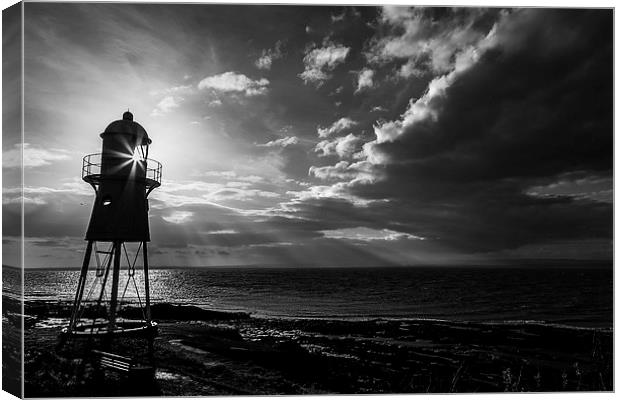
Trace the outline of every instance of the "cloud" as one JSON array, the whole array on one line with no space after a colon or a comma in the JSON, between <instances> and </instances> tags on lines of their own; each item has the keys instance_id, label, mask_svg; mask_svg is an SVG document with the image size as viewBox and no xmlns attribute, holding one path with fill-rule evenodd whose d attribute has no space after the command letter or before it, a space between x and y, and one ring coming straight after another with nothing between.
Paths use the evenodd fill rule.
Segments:
<instances>
[{"instance_id":1,"label":"cloud","mask_svg":"<svg viewBox=\"0 0 620 400\"><path fill-rule=\"evenodd\" d=\"M370 183L375 180L376 176L373 170L373 165L366 161L351 163L344 161L340 161L332 166L324 166L320 167L312 166L309 169L309 174L323 180L328 180L347 181L350 185L351 182L358 183Z\"/></svg>"},{"instance_id":2,"label":"cloud","mask_svg":"<svg viewBox=\"0 0 620 400\"><path fill-rule=\"evenodd\" d=\"M559 198L567 196L579 200L584 200L595 201L613 204L613 181L612 177L593 175L581 172L574 172L562 174L557 181L547 184L532 186L525 191L526 195L542 198Z\"/></svg>"},{"instance_id":3,"label":"cloud","mask_svg":"<svg viewBox=\"0 0 620 400\"><path fill-rule=\"evenodd\" d=\"M298 76L303 80L305 84L312 83L319 87L327 80L331 78L330 72L334 70L338 65L343 63L349 53L350 48L342 45L335 44L331 44L324 47L308 49L304 57L304 71Z\"/></svg>"},{"instance_id":4,"label":"cloud","mask_svg":"<svg viewBox=\"0 0 620 400\"><path fill-rule=\"evenodd\" d=\"M299 139L295 136L289 136L291 137L286 137L278 139L268 142L264 144L259 144L256 146L261 147L266 147L270 148L275 147L281 147L281 148L285 147L299 143Z\"/></svg>"},{"instance_id":5,"label":"cloud","mask_svg":"<svg viewBox=\"0 0 620 400\"><path fill-rule=\"evenodd\" d=\"M237 177L237 175L234 171L229 170L225 171L207 171L201 174L204 176L210 176L228 178L232 178Z\"/></svg>"},{"instance_id":6,"label":"cloud","mask_svg":"<svg viewBox=\"0 0 620 400\"><path fill-rule=\"evenodd\" d=\"M228 188L224 188L226 189L221 189L209 194L207 198L212 201L230 200L245 201L254 199L255 197L272 198L278 198L282 196L278 193L254 189Z\"/></svg>"},{"instance_id":7,"label":"cloud","mask_svg":"<svg viewBox=\"0 0 620 400\"><path fill-rule=\"evenodd\" d=\"M297 215L299 210L296 206L302 206L307 202L317 200L324 200L329 201L336 200L343 201L350 205L361 207L366 207L375 201L363 198L352 194L349 185L345 182L339 182L332 185L319 185L311 186L304 190L298 191L288 191L286 194L293 197L292 202L280 204L285 208ZM298 214L296 218L301 218ZM316 218L316 214L312 217ZM316 211L320 213L321 210Z\"/></svg>"},{"instance_id":8,"label":"cloud","mask_svg":"<svg viewBox=\"0 0 620 400\"><path fill-rule=\"evenodd\" d=\"M173 181L164 181L159 189L153 195L150 206L151 210L159 210L163 211L182 208L207 206L229 211L235 213L245 213L247 209L247 204L252 203L258 206L272 205L273 201L282 195L276 192L276 186L264 183L261 178L254 176L238 176L234 174L205 174L203 175L220 179L211 179L207 182L201 180ZM239 209L242 201L246 210ZM163 217L170 218L167 213Z\"/></svg>"},{"instance_id":9,"label":"cloud","mask_svg":"<svg viewBox=\"0 0 620 400\"><path fill-rule=\"evenodd\" d=\"M23 166L25 168L34 168L49 165L57 161L62 161L71 159L71 153L67 150L52 148L45 149L39 147L35 147L28 143L24 143L23 147L19 144L14 145L10 150L3 152L2 161L3 168L14 168Z\"/></svg>"},{"instance_id":10,"label":"cloud","mask_svg":"<svg viewBox=\"0 0 620 400\"><path fill-rule=\"evenodd\" d=\"M162 209L183 207L193 205L208 205L218 207L226 207L213 201L210 195L226 187L225 183L204 182L199 180L191 181L183 181L179 180L173 181L164 180L161 187L152 194L150 209Z\"/></svg>"},{"instance_id":11,"label":"cloud","mask_svg":"<svg viewBox=\"0 0 620 400\"><path fill-rule=\"evenodd\" d=\"M329 93L329 96L334 96L342 93L344 89L343 85L336 88L336 89Z\"/></svg>"},{"instance_id":12,"label":"cloud","mask_svg":"<svg viewBox=\"0 0 620 400\"><path fill-rule=\"evenodd\" d=\"M198 88L202 90L207 89L211 89L217 92L243 94L248 97L262 95L266 94L268 90L269 80L262 78L258 80L253 80L245 75L232 72L226 72L221 74L205 78L198 83Z\"/></svg>"},{"instance_id":13,"label":"cloud","mask_svg":"<svg viewBox=\"0 0 620 400\"><path fill-rule=\"evenodd\" d=\"M80 179L74 178L75 179L62 184L59 188L55 188L44 186L3 187L2 192L2 200L3 204L21 204L22 202L26 205L40 205L60 206L62 209L62 204L80 205L84 206L88 205L88 199L92 198L94 193L91 187Z\"/></svg>"},{"instance_id":14,"label":"cloud","mask_svg":"<svg viewBox=\"0 0 620 400\"><path fill-rule=\"evenodd\" d=\"M283 54L282 50L283 46L283 42L279 40L276 43L273 49L263 49L261 55L255 62L257 69L270 70L273 62L275 60L282 58Z\"/></svg>"},{"instance_id":15,"label":"cloud","mask_svg":"<svg viewBox=\"0 0 620 400\"><path fill-rule=\"evenodd\" d=\"M180 107L181 102L185 99L177 96L166 96L156 105L155 109L151 112L151 116L161 116L167 113L176 108Z\"/></svg>"},{"instance_id":16,"label":"cloud","mask_svg":"<svg viewBox=\"0 0 620 400\"><path fill-rule=\"evenodd\" d=\"M78 202L77 196L92 196L93 194L92 190L88 190L88 184L84 184L79 188L75 189L70 185L63 185L63 188L54 188L42 186L36 187L27 186L21 187L3 188L2 192L3 196L2 202L7 204L12 203L19 203L23 200L26 203L36 204L40 205L52 203L59 198L73 197L74 202Z\"/></svg>"},{"instance_id":17,"label":"cloud","mask_svg":"<svg viewBox=\"0 0 620 400\"><path fill-rule=\"evenodd\" d=\"M379 241L414 240L425 240L425 238L401 232L394 231L389 229L376 229L365 227L356 227L354 228L348 228L322 231L325 237L330 238L352 240L368 242L371 241Z\"/></svg>"},{"instance_id":18,"label":"cloud","mask_svg":"<svg viewBox=\"0 0 620 400\"><path fill-rule=\"evenodd\" d=\"M214 177L226 180L236 179L235 180L244 182L257 183L265 181L265 178L255 175L238 175L235 171L229 170L224 171L207 171L199 175L201 176L210 177Z\"/></svg>"},{"instance_id":19,"label":"cloud","mask_svg":"<svg viewBox=\"0 0 620 400\"><path fill-rule=\"evenodd\" d=\"M173 87L149 91L149 94L152 96L168 95L173 94L185 93L190 92L194 90L194 87L191 85L178 85L180 86L175 86Z\"/></svg>"},{"instance_id":20,"label":"cloud","mask_svg":"<svg viewBox=\"0 0 620 400\"><path fill-rule=\"evenodd\" d=\"M3 231L8 235L16 234L20 236L21 218L25 214L23 235L31 237L36 236L78 236L83 235L91 208L89 204L95 193L91 190L75 191L70 184L59 188L40 186L9 187L3 188ZM84 189L89 189L89 184L83 183ZM23 214L21 207L23 200Z\"/></svg>"},{"instance_id":21,"label":"cloud","mask_svg":"<svg viewBox=\"0 0 620 400\"><path fill-rule=\"evenodd\" d=\"M454 56L480 41L490 28L489 15L493 16L497 11L493 9L486 10L474 8L460 8L448 9L436 14L434 8L417 8L397 6L385 6L382 11L380 22L384 30L391 32L385 36L375 38L365 55L371 63L379 64L399 60L408 60L400 69L399 75L406 77L413 75L419 76L426 71L441 74L451 70L454 66Z\"/></svg>"},{"instance_id":22,"label":"cloud","mask_svg":"<svg viewBox=\"0 0 620 400\"><path fill-rule=\"evenodd\" d=\"M340 158L351 157L356 150L360 142L360 138L353 134L349 134L346 136L336 138L332 140L324 140L318 143L315 148L315 152L318 152L320 156L338 155Z\"/></svg>"},{"instance_id":23,"label":"cloud","mask_svg":"<svg viewBox=\"0 0 620 400\"><path fill-rule=\"evenodd\" d=\"M233 229L221 229L219 230L214 230L205 232L206 234L213 235L225 235L238 234L239 232Z\"/></svg>"},{"instance_id":24,"label":"cloud","mask_svg":"<svg viewBox=\"0 0 620 400\"><path fill-rule=\"evenodd\" d=\"M333 14L329 17L331 17L332 24L333 23L339 22L344 20L346 15L346 10L342 10L344 11L340 14Z\"/></svg>"},{"instance_id":25,"label":"cloud","mask_svg":"<svg viewBox=\"0 0 620 400\"><path fill-rule=\"evenodd\" d=\"M318 178L326 180L335 179L340 180L345 179L349 179L353 176L352 172L348 171L349 162L345 161L340 161L333 166L325 166L321 167L311 166L309 170L309 175L313 175Z\"/></svg>"},{"instance_id":26,"label":"cloud","mask_svg":"<svg viewBox=\"0 0 620 400\"><path fill-rule=\"evenodd\" d=\"M338 120L334 122L331 126L323 128L319 126L317 131L319 138L324 138L334 134L336 134L357 125L357 122L347 117L343 117Z\"/></svg>"},{"instance_id":27,"label":"cloud","mask_svg":"<svg viewBox=\"0 0 620 400\"><path fill-rule=\"evenodd\" d=\"M493 27L486 36L482 36L478 43L457 54L452 68L448 73L434 78L429 82L426 90L420 98L410 100L408 108L401 116L400 120L384 122L374 125L374 132L377 140L364 144L364 151L369 161L382 164L390 161L385 155L376 152L377 144L396 141L404 133L412 130L416 125L420 125L437 120L441 101L445 97L450 86L478 62L485 52L493 48L497 40L495 27Z\"/></svg>"},{"instance_id":28,"label":"cloud","mask_svg":"<svg viewBox=\"0 0 620 400\"><path fill-rule=\"evenodd\" d=\"M364 144L364 158L384 174L372 184L347 186L352 194L364 198L390 198L391 213L415 226L419 235L467 252L514 248L534 243L579 239L606 239L611 237L611 207L610 198L612 166L612 92L610 88L612 55L609 39L611 35L611 18L603 12L574 13L567 10L540 10L525 9L501 14L492 28L474 45L457 54L449 71L430 80L426 92L419 98L413 97L400 119L375 124L375 141ZM597 99L594 103L583 99Z\"/></svg>"},{"instance_id":29,"label":"cloud","mask_svg":"<svg viewBox=\"0 0 620 400\"><path fill-rule=\"evenodd\" d=\"M269 70L271 69L272 62L274 57L263 50L263 55L256 60L255 64L258 69L262 69Z\"/></svg>"},{"instance_id":30,"label":"cloud","mask_svg":"<svg viewBox=\"0 0 620 400\"><path fill-rule=\"evenodd\" d=\"M373 86L373 81L374 71L371 69L363 69L363 70L359 72L358 77L357 89L355 91L356 94L360 92L365 89L372 88Z\"/></svg>"},{"instance_id":31,"label":"cloud","mask_svg":"<svg viewBox=\"0 0 620 400\"><path fill-rule=\"evenodd\" d=\"M189 221L193 215L193 213L192 212L184 211L173 211L167 216L161 218L166 221L175 224L180 224L185 223Z\"/></svg>"},{"instance_id":32,"label":"cloud","mask_svg":"<svg viewBox=\"0 0 620 400\"><path fill-rule=\"evenodd\" d=\"M414 60L410 60L401 66L398 72L398 75L403 78L417 77L420 78L426 73L423 67L422 67Z\"/></svg>"},{"instance_id":33,"label":"cloud","mask_svg":"<svg viewBox=\"0 0 620 400\"><path fill-rule=\"evenodd\" d=\"M612 237L613 150L612 21L610 12L595 10L579 13L566 10L523 9L500 13L476 27L478 40L455 53L444 72L433 71L415 84L426 84L422 92L403 86L402 95L409 99L400 118L375 123L375 139L363 144L363 151L352 155L356 163L341 159L333 165L309 167L308 174L327 183L288 193L294 199L282 204L280 212L310 221L322 232L361 227L378 230L387 229L427 239L423 243L446 254L490 255L511 250L526 253L537 246L560 249L576 242L586 244L570 254L611 258L611 247L607 245L587 250L588 243L609 243ZM318 151L337 155L331 140L325 140ZM381 225L393 220L394 226Z\"/></svg>"}]
</instances>

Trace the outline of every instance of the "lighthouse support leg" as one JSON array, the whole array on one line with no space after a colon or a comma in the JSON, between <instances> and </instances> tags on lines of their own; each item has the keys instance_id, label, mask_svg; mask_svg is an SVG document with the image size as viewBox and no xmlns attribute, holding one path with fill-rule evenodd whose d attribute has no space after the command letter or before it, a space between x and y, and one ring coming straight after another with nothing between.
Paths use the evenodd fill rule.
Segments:
<instances>
[{"instance_id":1,"label":"lighthouse support leg","mask_svg":"<svg viewBox=\"0 0 620 400\"><path fill-rule=\"evenodd\" d=\"M151 320L150 296L149 275L148 254L147 247L147 243L148 242L144 241L142 246L143 252L144 275L145 285L145 302L146 304L145 309L146 319L149 326L150 326Z\"/></svg>"},{"instance_id":2,"label":"lighthouse support leg","mask_svg":"<svg viewBox=\"0 0 620 400\"><path fill-rule=\"evenodd\" d=\"M92 251L93 244L93 240L89 240L87 246L82 266L76 294L74 301L73 306L69 328L69 331L72 331L75 327L76 322L77 324L77 317L79 313L79 308L81 303L84 290L87 273Z\"/></svg>"},{"instance_id":3,"label":"lighthouse support leg","mask_svg":"<svg viewBox=\"0 0 620 400\"><path fill-rule=\"evenodd\" d=\"M116 323L116 314L118 295L118 289L120 269L121 251L122 242L116 241L114 244L114 258L113 273L111 293L110 308L109 317L108 332L111 333L114 331Z\"/></svg>"},{"instance_id":4,"label":"lighthouse support leg","mask_svg":"<svg viewBox=\"0 0 620 400\"><path fill-rule=\"evenodd\" d=\"M152 322L150 303L149 271L148 258L147 242L143 240L142 244L143 258L144 269L145 293L145 313L147 325L148 333L148 355L151 365L154 365L154 340L155 334L153 330L152 332L151 320Z\"/></svg>"}]
</instances>

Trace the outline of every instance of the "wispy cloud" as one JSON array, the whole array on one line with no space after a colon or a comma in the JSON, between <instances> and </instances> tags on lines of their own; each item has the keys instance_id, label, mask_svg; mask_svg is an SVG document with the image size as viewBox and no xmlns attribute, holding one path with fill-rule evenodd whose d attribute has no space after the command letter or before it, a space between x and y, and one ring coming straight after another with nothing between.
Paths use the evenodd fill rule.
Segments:
<instances>
[{"instance_id":1,"label":"wispy cloud","mask_svg":"<svg viewBox=\"0 0 620 400\"><path fill-rule=\"evenodd\" d=\"M65 203L69 200L79 204L86 197L90 197L94 194L90 186L83 182L70 182L62 184L61 188L55 188L44 186L6 187L2 189L2 199L4 204L13 203L18 203L23 200L26 203L36 204L40 205L54 203L60 204Z\"/></svg>"},{"instance_id":2,"label":"wispy cloud","mask_svg":"<svg viewBox=\"0 0 620 400\"><path fill-rule=\"evenodd\" d=\"M356 125L357 122L347 117L343 117L338 120L334 122L331 126L327 127L318 127L317 131L319 138L324 138L329 136L346 130Z\"/></svg>"},{"instance_id":3,"label":"wispy cloud","mask_svg":"<svg viewBox=\"0 0 620 400\"><path fill-rule=\"evenodd\" d=\"M170 223L177 224L181 224L189 221L193 215L193 212L185 211L172 211L169 215L165 216L162 217L162 219Z\"/></svg>"},{"instance_id":4,"label":"wispy cloud","mask_svg":"<svg viewBox=\"0 0 620 400\"><path fill-rule=\"evenodd\" d=\"M284 208L294 212L297 205L301 204L307 201L331 199L343 200L355 206L364 207L375 202L375 201L362 198L351 193L349 184L346 182L339 182L332 185L319 185L311 186L304 190L298 191L288 191L286 194L294 198L288 203L281 204Z\"/></svg>"},{"instance_id":5,"label":"wispy cloud","mask_svg":"<svg viewBox=\"0 0 620 400\"><path fill-rule=\"evenodd\" d=\"M214 235L231 235L241 233L236 230L232 229L221 229L219 230L213 230L204 232L205 234Z\"/></svg>"},{"instance_id":6,"label":"wispy cloud","mask_svg":"<svg viewBox=\"0 0 620 400\"><path fill-rule=\"evenodd\" d=\"M305 68L303 72L299 76L306 84L311 83L315 84L317 87L322 85L327 80L331 78L330 72L334 70L338 65L343 63L349 53L350 48L339 44L331 44L326 46L318 48L311 48L307 51L303 60Z\"/></svg>"},{"instance_id":7,"label":"wispy cloud","mask_svg":"<svg viewBox=\"0 0 620 400\"><path fill-rule=\"evenodd\" d=\"M270 70L273 62L275 60L282 58L283 54L283 47L284 43L281 41L277 41L273 49L263 49L261 55L255 62L256 67L260 69L266 70Z\"/></svg>"},{"instance_id":8,"label":"wispy cloud","mask_svg":"<svg viewBox=\"0 0 620 400\"><path fill-rule=\"evenodd\" d=\"M334 23L339 22L344 20L346 13L346 11L341 12L343 13L337 14L333 14L331 15L331 19L332 23Z\"/></svg>"},{"instance_id":9,"label":"wispy cloud","mask_svg":"<svg viewBox=\"0 0 620 400\"><path fill-rule=\"evenodd\" d=\"M299 139L295 136L288 136L290 137L286 137L267 142L268 143L262 144L257 144L258 147L285 147L299 143Z\"/></svg>"},{"instance_id":10,"label":"wispy cloud","mask_svg":"<svg viewBox=\"0 0 620 400\"><path fill-rule=\"evenodd\" d=\"M534 186L526 190L525 193L530 196L542 198L568 197L576 199L583 199L613 204L613 179L610 177L604 177L593 175L589 175L582 173L571 173L569 174L564 174L551 183L544 185L540 185Z\"/></svg>"},{"instance_id":11,"label":"wispy cloud","mask_svg":"<svg viewBox=\"0 0 620 400\"><path fill-rule=\"evenodd\" d=\"M357 88L355 92L356 94L366 89L372 88L374 83L373 82L374 71L371 69L364 69L358 73L358 79Z\"/></svg>"},{"instance_id":12,"label":"wispy cloud","mask_svg":"<svg viewBox=\"0 0 620 400\"><path fill-rule=\"evenodd\" d=\"M47 149L33 146L28 143L24 143L23 147L17 143L14 147L7 151L3 152L3 158L2 165L6 168L14 168L22 166L26 168L32 168L50 165L54 162L68 160L71 158L71 153L67 150L52 148ZM22 159L22 148L23 150L23 162Z\"/></svg>"},{"instance_id":13,"label":"wispy cloud","mask_svg":"<svg viewBox=\"0 0 620 400\"><path fill-rule=\"evenodd\" d=\"M277 198L281 197L281 194L273 192L255 189L249 189L235 188L229 187L224 189L219 190L206 196L209 200L214 201L232 200L243 201L253 200L257 197L268 198Z\"/></svg>"},{"instance_id":14,"label":"wispy cloud","mask_svg":"<svg viewBox=\"0 0 620 400\"><path fill-rule=\"evenodd\" d=\"M251 79L245 75L234 72L226 72L221 74L205 78L199 82L198 87L200 89L211 89L217 92L243 94L246 96L254 96L266 94L268 90L269 80L263 78L256 80Z\"/></svg>"},{"instance_id":15,"label":"wispy cloud","mask_svg":"<svg viewBox=\"0 0 620 400\"><path fill-rule=\"evenodd\" d=\"M255 175L238 175L235 171L229 170L224 171L207 171L200 174L200 176L213 177L225 180L229 180L233 179L237 181L241 181L245 182L256 183L261 182L265 180L263 177Z\"/></svg>"},{"instance_id":16,"label":"wispy cloud","mask_svg":"<svg viewBox=\"0 0 620 400\"><path fill-rule=\"evenodd\" d=\"M161 116L180 106L183 100L183 98L176 96L166 96L158 103L151 113L151 116Z\"/></svg>"},{"instance_id":17,"label":"wispy cloud","mask_svg":"<svg viewBox=\"0 0 620 400\"><path fill-rule=\"evenodd\" d=\"M153 96L167 95L185 93L190 92L193 90L195 90L193 85L181 85L162 89L152 90L148 93Z\"/></svg>"},{"instance_id":18,"label":"wispy cloud","mask_svg":"<svg viewBox=\"0 0 620 400\"><path fill-rule=\"evenodd\" d=\"M384 241L409 240L425 240L425 238L407 233L399 232L388 229L376 229L364 227L358 227L354 228L347 228L335 230L330 230L322 231L325 237L329 238L353 240L366 241L364 242L381 240Z\"/></svg>"},{"instance_id":19,"label":"wispy cloud","mask_svg":"<svg viewBox=\"0 0 620 400\"><path fill-rule=\"evenodd\" d=\"M418 62L414 60L409 60L399 68L398 75L403 78L418 77L422 77L425 73L424 68L420 66Z\"/></svg>"},{"instance_id":20,"label":"wispy cloud","mask_svg":"<svg viewBox=\"0 0 620 400\"><path fill-rule=\"evenodd\" d=\"M367 58L373 63L383 63L401 59L407 60L398 73L402 76L420 75L425 71L440 73L446 73L454 67L454 56L482 39L488 29L484 24L479 22L481 15L481 10L477 9L451 11L450 16L436 20L427 15L429 9L397 6L385 6L382 11L380 22L390 34L375 40L366 54Z\"/></svg>"}]
</instances>

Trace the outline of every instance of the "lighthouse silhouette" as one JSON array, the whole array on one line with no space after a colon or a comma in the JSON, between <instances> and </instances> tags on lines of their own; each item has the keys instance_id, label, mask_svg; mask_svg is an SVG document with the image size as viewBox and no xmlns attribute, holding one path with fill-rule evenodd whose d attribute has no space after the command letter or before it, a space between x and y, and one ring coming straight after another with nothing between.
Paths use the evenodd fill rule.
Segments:
<instances>
[{"instance_id":1,"label":"lighthouse silhouette","mask_svg":"<svg viewBox=\"0 0 620 400\"><path fill-rule=\"evenodd\" d=\"M161 163L148 158L150 139L145 129L133 119L132 112L126 111L120 120L110 123L101 135L103 141L101 153L86 155L83 160L82 179L94 188L95 198L86 234L87 244L68 327L63 329L63 333L72 336L104 336L109 337L126 333L154 335L158 326L151 318L148 257L147 244L150 240L148 217L148 195L161 184ZM122 319L118 317L119 308L128 292L133 290L142 314L142 319ZM135 275L140 253L142 253L142 282L138 283ZM127 273L121 275L121 271L126 269Z\"/></svg>"}]
</instances>

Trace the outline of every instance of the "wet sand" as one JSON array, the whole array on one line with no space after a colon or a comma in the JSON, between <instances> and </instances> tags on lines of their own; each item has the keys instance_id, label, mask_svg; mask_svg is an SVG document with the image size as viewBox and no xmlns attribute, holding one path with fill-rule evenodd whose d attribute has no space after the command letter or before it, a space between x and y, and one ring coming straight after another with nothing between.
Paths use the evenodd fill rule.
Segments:
<instances>
[{"instance_id":1,"label":"wet sand","mask_svg":"<svg viewBox=\"0 0 620 400\"><path fill-rule=\"evenodd\" d=\"M188 306L158 304L153 306L153 318L159 322L159 332L153 343L153 357L149 357L147 341L142 339L125 339L112 344L112 351L155 366L155 378L136 384L113 372L97 374L93 361L80 357L90 354L90 347L101 344L70 343L58 348L59 326L65 323L69 305L60 303L28 303L26 309L25 396L45 397L65 396L162 395L172 396L253 394L422 393L533 391L612 391L613 374L612 331L599 329L584 329L526 324L516 325L494 325L437 321L387 320L351 321L307 319L290 320L255 318L245 314L216 312ZM125 308L121 314L127 318L139 316L139 310Z\"/></svg>"}]
</instances>

